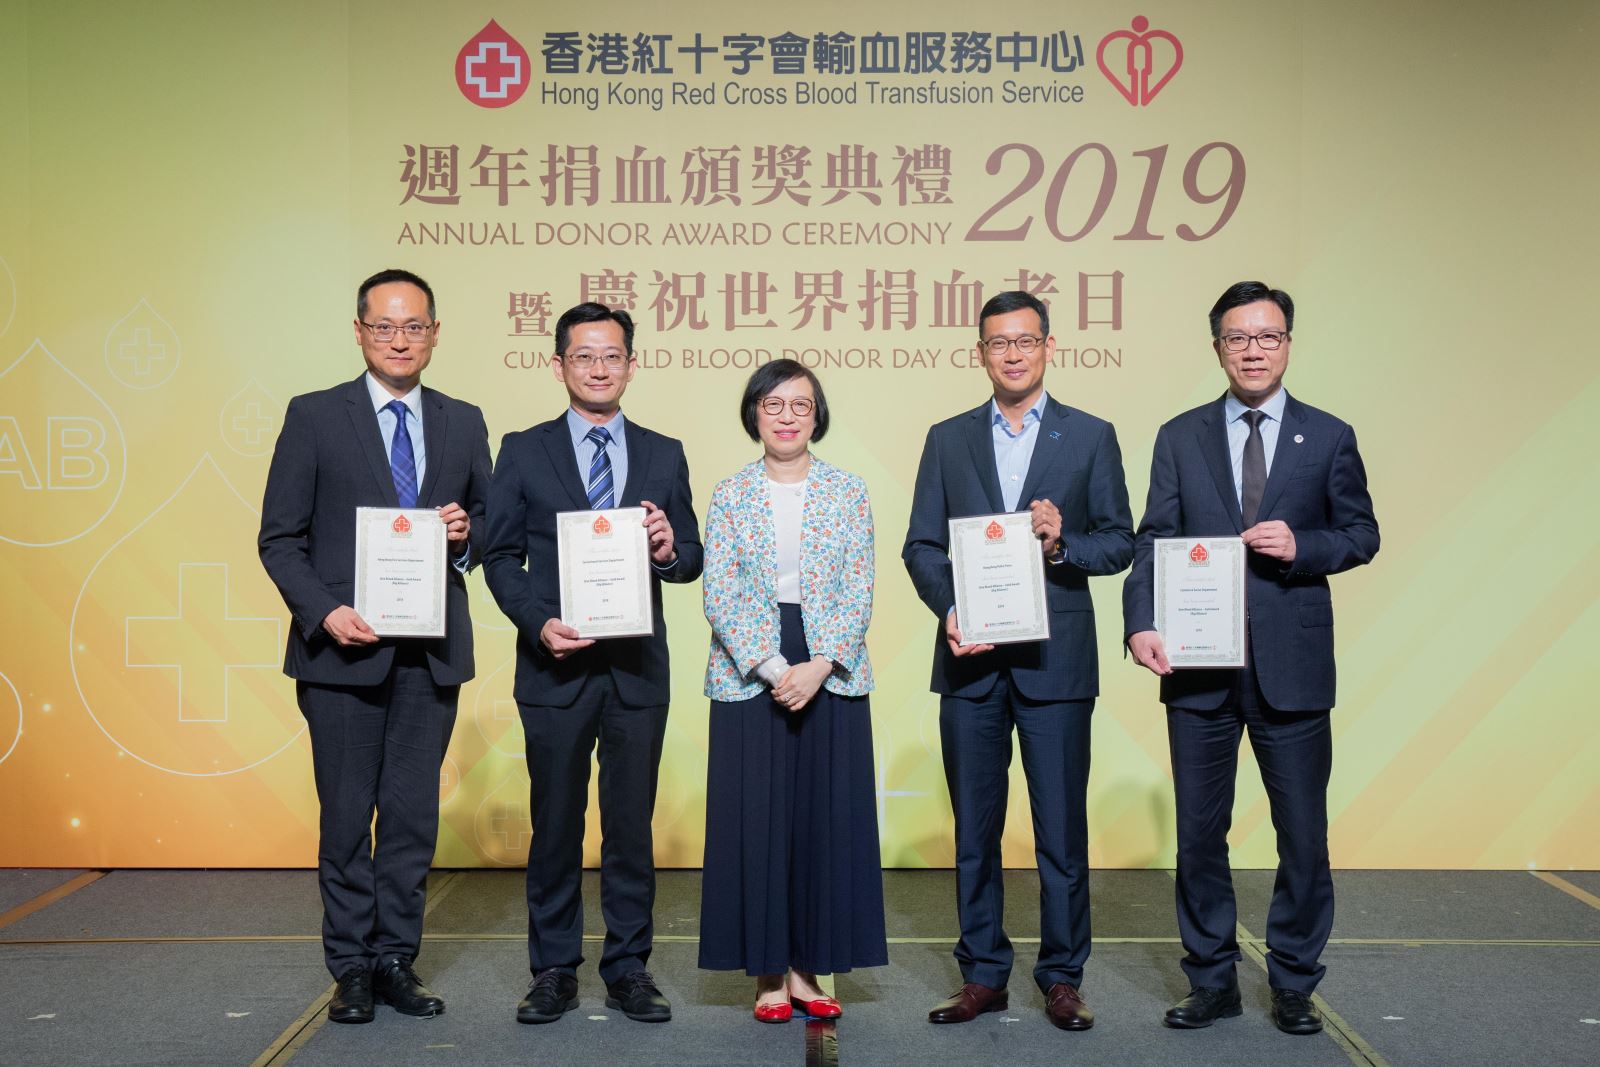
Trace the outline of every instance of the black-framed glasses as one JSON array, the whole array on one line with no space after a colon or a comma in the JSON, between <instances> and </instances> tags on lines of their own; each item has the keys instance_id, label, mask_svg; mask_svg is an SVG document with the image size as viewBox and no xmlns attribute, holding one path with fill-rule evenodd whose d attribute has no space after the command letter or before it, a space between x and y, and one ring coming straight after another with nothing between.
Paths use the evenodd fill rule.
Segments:
<instances>
[{"instance_id":1,"label":"black-framed glasses","mask_svg":"<svg viewBox=\"0 0 1600 1067\"><path fill-rule=\"evenodd\" d=\"M763 412L770 416L776 417L781 415L786 407L798 418L804 418L814 412L815 404L812 399L804 397L793 398L787 401L779 397L770 396L762 399L759 406Z\"/></svg>"},{"instance_id":2,"label":"black-framed glasses","mask_svg":"<svg viewBox=\"0 0 1600 1067\"><path fill-rule=\"evenodd\" d=\"M559 357L563 361L580 370L588 370L598 361L608 369L615 370L622 368L630 358L628 354L620 352L608 352L599 354L587 352L578 352Z\"/></svg>"},{"instance_id":3,"label":"black-framed glasses","mask_svg":"<svg viewBox=\"0 0 1600 1067\"><path fill-rule=\"evenodd\" d=\"M1222 345L1230 352L1244 352L1248 347L1253 339L1261 350L1268 351L1278 350L1289 337L1288 332L1268 331L1257 334L1228 334L1220 338Z\"/></svg>"},{"instance_id":4,"label":"black-framed glasses","mask_svg":"<svg viewBox=\"0 0 1600 1067\"><path fill-rule=\"evenodd\" d=\"M1030 354L1043 344L1044 338L1033 335L1024 335L1016 338L1009 338L1001 336L996 336L980 342L982 347L991 355L998 357L1004 355L1010 347L1014 346L1020 354L1025 356Z\"/></svg>"},{"instance_id":5,"label":"black-framed glasses","mask_svg":"<svg viewBox=\"0 0 1600 1067\"><path fill-rule=\"evenodd\" d=\"M359 320L362 326L370 331L375 340L382 342L388 342L393 340L397 332L403 333L407 340L413 342L420 342L426 339L437 323L408 323L401 326L386 322L370 323Z\"/></svg>"}]
</instances>

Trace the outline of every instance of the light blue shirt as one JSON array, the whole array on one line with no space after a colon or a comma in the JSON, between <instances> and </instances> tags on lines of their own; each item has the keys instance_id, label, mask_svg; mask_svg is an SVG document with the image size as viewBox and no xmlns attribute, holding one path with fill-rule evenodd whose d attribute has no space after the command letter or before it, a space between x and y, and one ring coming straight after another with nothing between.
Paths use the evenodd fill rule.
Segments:
<instances>
[{"instance_id":1,"label":"light blue shirt","mask_svg":"<svg viewBox=\"0 0 1600 1067\"><path fill-rule=\"evenodd\" d=\"M1249 423L1242 417L1249 409L1230 392L1225 397L1224 408L1232 472L1238 499L1242 509L1242 468L1244 447L1249 435ZM1277 392L1258 409L1266 416L1260 423L1266 469L1270 475L1287 398L1286 390L1280 387Z\"/></svg>"},{"instance_id":2,"label":"light blue shirt","mask_svg":"<svg viewBox=\"0 0 1600 1067\"><path fill-rule=\"evenodd\" d=\"M991 400L992 434L997 471L1005 511L1017 511L1022 490L1031 461L1047 396L1042 390L1038 401L1023 414L1021 431L1014 434L1006 417L1000 412L997 402Z\"/></svg>"},{"instance_id":3,"label":"light blue shirt","mask_svg":"<svg viewBox=\"0 0 1600 1067\"><path fill-rule=\"evenodd\" d=\"M426 454L421 404L422 400L422 388L419 384L403 397L395 398L368 372L364 379L375 410L384 445L385 457L392 457L392 445L399 421L393 411L384 409L391 401L398 399L405 405L408 431L412 443L417 484L419 489L423 483L426 467Z\"/></svg>"},{"instance_id":4,"label":"light blue shirt","mask_svg":"<svg viewBox=\"0 0 1600 1067\"><path fill-rule=\"evenodd\" d=\"M610 433L611 442L606 446L612 469L615 505L621 507L628 471L628 460L625 432L625 420L620 410L603 424L592 423L569 407L566 417L577 459L579 480L587 490L589 473L597 448L594 442L586 439L587 434L598 424Z\"/></svg>"}]
</instances>

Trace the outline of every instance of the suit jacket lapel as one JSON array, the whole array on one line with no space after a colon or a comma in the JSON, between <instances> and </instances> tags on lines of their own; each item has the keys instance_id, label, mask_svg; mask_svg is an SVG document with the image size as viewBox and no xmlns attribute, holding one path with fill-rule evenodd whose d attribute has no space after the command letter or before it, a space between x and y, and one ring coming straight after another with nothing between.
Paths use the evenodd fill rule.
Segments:
<instances>
[{"instance_id":1,"label":"suit jacket lapel","mask_svg":"<svg viewBox=\"0 0 1600 1067\"><path fill-rule=\"evenodd\" d=\"M1238 491L1233 478L1231 454L1229 449L1224 401L1220 398L1207 408L1202 418L1203 425L1200 446L1217 488L1237 532L1243 532L1243 523Z\"/></svg>"},{"instance_id":2,"label":"suit jacket lapel","mask_svg":"<svg viewBox=\"0 0 1600 1067\"><path fill-rule=\"evenodd\" d=\"M987 402L970 414L968 440L977 474L992 513L998 513L1004 510L996 464L992 433L992 408Z\"/></svg>"},{"instance_id":3,"label":"suit jacket lapel","mask_svg":"<svg viewBox=\"0 0 1600 1067\"><path fill-rule=\"evenodd\" d=\"M386 505L390 507L398 507L398 500L388 457L386 453L381 433L363 375L346 387L345 392L353 432L366 459Z\"/></svg>"},{"instance_id":4,"label":"suit jacket lapel","mask_svg":"<svg viewBox=\"0 0 1600 1067\"><path fill-rule=\"evenodd\" d=\"M544 425L544 444L549 461L558 479L567 492L577 510L587 510L589 505L585 486L578 473L576 453L568 430L565 414Z\"/></svg>"},{"instance_id":5,"label":"suit jacket lapel","mask_svg":"<svg viewBox=\"0 0 1600 1067\"><path fill-rule=\"evenodd\" d=\"M1277 501L1302 458L1305 449L1295 443L1296 429L1306 421L1303 409L1292 397L1286 396L1283 423L1280 425L1271 468L1268 475L1257 517L1258 522L1269 518Z\"/></svg>"},{"instance_id":6,"label":"suit jacket lapel","mask_svg":"<svg viewBox=\"0 0 1600 1067\"><path fill-rule=\"evenodd\" d=\"M447 448L448 416L442 399L432 392L423 390L422 397L424 442L426 461L424 480L419 490L418 505L422 507L433 506L432 494L443 466Z\"/></svg>"},{"instance_id":7,"label":"suit jacket lapel","mask_svg":"<svg viewBox=\"0 0 1600 1067\"><path fill-rule=\"evenodd\" d=\"M1037 431L1026 477L1018 502L1018 509L1025 509L1031 501L1038 496L1040 487L1064 454L1067 441L1066 433L1068 412L1065 406L1051 398L1047 402Z\"/></svg>"},{"instance_id":8,"label":"suit jacket lapel","mask_svg":"<svg viewBox=\"0 0 1600 1067\"><path fill-rule=\"evenodd\" d=\"M625 422L624 437L628 463L628 475L626 483L617 499L619 507L632 507L639 505L639 497L650 456L650 449L648 441L649 432L630 422ZM651 501L659 506L664 506L665 501Z\"/></svg>"}]
</instances>

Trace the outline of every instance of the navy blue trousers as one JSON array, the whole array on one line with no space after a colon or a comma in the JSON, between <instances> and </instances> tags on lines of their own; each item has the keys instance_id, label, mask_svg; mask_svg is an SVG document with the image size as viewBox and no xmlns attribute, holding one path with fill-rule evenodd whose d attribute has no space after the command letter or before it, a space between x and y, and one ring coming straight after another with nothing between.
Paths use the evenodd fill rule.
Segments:
<instances>
[{"instance_id":1,"label":"navy blue trousers","mask_svg":"<svg viewBox=\"0 0 1600 1067\"><path fill-rule=\"evenodd\" d=\"M886 965L887 959L869 698L837 696L824 689L798 714L781 707L766 692L745 701L711 703L707 787L707 822L702 895L700 967L715 970L745 970L749 975L780 974L792 967L812 973L842 973L857 967ZM809 660L798 605L781 604L781 652L792 665Z\"/></svg>"},{"instance_id":2,"label":"navy blue trousers","mask_svg":"<svg viewBox=\"0 0 1600 1067\"><path fill-rule=\"evenodd\" d=\"M940 703L940 726L944 765L955 818L958 912L961 935L955 953L964 980L999 989L1008 983L1015 953L1003 927L1002 835L1007 811L1013 728L1017 735L1030 797L1040 889L1041 943L1033 978L1045 993L1058 982L1081 985L1091 939L1087 843L1086 794L1090 763L1090 729L1094 700L1032 703L1016 691L1007 672L1002 674L989 694L979 699L944 696Z\"/></svg>"},{"instance_id":3,"label":"navy blue trousers","mask_svg":"<svg viewBox=\"0 0 1600 1067\"><path fill-rule=\"evenodd\" d=\"M1253 670L1245 667L1230 699L1216 710L1202 711L1168 707L1168 723L1177 817L1177 916L1186 955L1181 963L1192 985L1226 987L1235 984L1235 962L1241 957L1236 935L1237 909L1231 877L1227 836L1231 825L1240 738L1248 732L1270 804L1279 860L1266 929L1269 983L1272 987L1312 994L1326 969L1318 961L1332 930L1334 899L1328 852L1326 794L1331 771L1332 745L1329 711L1287 714L1270 708L1259 691Z\"/></svg>"},{"instance_id":4,"label":"navy blue trousers","mask_svg":"<svg viewBox=\"0 0 1600 1067\"><path fill-rule=\"evenodd\" d=\"M323 940L327 967L334 976L396 958L414 960L420 951L426 880L436 847L441 767L455 721L459 686L436 686L417 646L400 641L395 666L385 683L368 687L339 687L297 683L297 697L310 733L315 781L320 804L318 876L324 911Z\"/></svg>"},{"instance_id":5,"label":"navy blue trousers","mask_svg":"<svg viewBox=\"0 0 1600 1067\"><path fill-rule=\"evenodd\" d=\"M582 855L592 757L598 749L601 831L601 909L606 929L599 966L600 979L609 984L645 967L653 946L653 906L656 888L652 823L668 710L665 706L629 707L622 704L608 670L591 674L572 706L554 707L517 703L526 738L532 832L526 882L530 971L553 969L572 974L583 961Z\"/></svg>"}]
</instances>

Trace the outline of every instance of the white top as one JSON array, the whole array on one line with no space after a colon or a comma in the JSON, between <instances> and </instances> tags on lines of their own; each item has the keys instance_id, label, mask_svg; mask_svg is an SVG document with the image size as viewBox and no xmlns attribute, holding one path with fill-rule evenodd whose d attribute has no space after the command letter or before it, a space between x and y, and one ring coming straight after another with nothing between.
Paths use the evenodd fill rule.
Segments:
<instances>
[{"instance_id":1,"label":"white top","mask_svg":"<svg viewBox=\"0 0 1600 1067\"><path fill-rule=\"evenodd\" d=\"M806 480L790 483L779 482L768 477L767 483L774 525L777 572L777 598L779 603L800 604L800 542ZM757 676L770 686L776 684L791 665L779 654L757 666Z\"/></svg>"}]
</instances>

